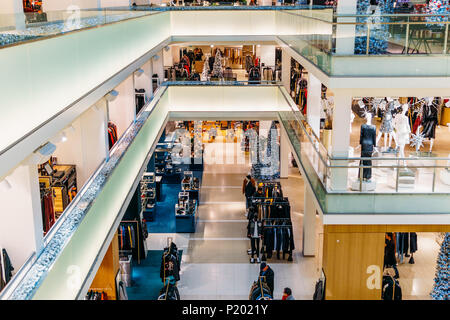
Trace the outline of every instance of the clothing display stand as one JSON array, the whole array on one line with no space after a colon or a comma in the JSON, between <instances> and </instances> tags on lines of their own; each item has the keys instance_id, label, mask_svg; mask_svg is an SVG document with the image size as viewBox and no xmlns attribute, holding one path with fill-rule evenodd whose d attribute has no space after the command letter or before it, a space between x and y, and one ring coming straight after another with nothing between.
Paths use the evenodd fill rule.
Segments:
<instances>
[{"instance_id":1,"label":"clothing display stand","mask_svg":"<svg viewBox=\"0 0 450 320\"><path fill-rule=\"evenodd\" d=\"M153 217L155 208L156 196L156 187L155 174L152 172L145 172L140 182L141 206L140 218L143 219L145 218L146 220L153 221Z\"/></svg>"},{"instance_id":2,"label":"clothing display stand","mask_svg":"<svg viewBox=\"0 0 450 320\"><path fill-rule=\"evenodd\" d=\"M167 247L164 249L161 260L160 277L163 283L163 287L159 293L158 300L180 300L179 292L177 287L177 283L180 279L181 254L176 245L170 236L167 240Z\"/></svg>"}]
</instances>

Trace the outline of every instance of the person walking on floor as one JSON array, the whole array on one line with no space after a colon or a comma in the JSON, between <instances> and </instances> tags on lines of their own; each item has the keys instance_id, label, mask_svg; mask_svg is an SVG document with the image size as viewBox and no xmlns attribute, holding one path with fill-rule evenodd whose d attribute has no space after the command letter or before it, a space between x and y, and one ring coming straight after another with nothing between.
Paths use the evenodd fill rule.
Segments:
<instances>
[{"instance_id":1,"label":"person walking on floor","mask_svg":"<svg viewBox=\"0 0 450 320\"><path fill-rule=\"evenodd\" d=\"M262 235L262 222L257 220L257 215L253 215L252 219L249 221L247 229L248 229L248 237L250 238L251 244L251 257L250 261L251 263L255 263L254 255L256 254L256 262L260 264L260 259L259 255L260 251L260 239Z\"/></svg>"},{"instance_id":2,"label":"person walking on floor","mask_svg":"<svg viewBox=\"0 0 450 320\"><path fill-rule=\"evenodd\" d=\"M397 262L395 253L396 247L396 243L394 238L393 233L386 233L385 236L385 244L384 263L384 267L391 267L393 268L395 272L395 276L394 277L395 279L399 278L399 274L398 270L396 266Z\"/></svg>"},{"instance_id":3,"label":"person walking on floor","mask_svg":"<svg viewBox=\"0 0 450 320\"><path fill-rule=\"evenodd\" d=\"M248 210L251 204L251 202L250 204L251 198L256 191L256 181L252 178L250 174L248 174L244 180L243 182L242 193L245 195L246 199L246 210L248 213Z\"/></svg>"},{"instance_id":4,"label":"person walking on floor","mask_svg":"<svg viewBox=\"0 0 450 320\"><path fill-rule=\"evenodd\" d=\"M283 295L282 300L295 300L295 299L292 294L292 290L290 288L286 287L283 291Z\"/></svg>"},{"instance_id":5,"label":"person walking on floor","mask_svg":"<svg viewBox=\"0 0 450 320\"><path fill-rule=\"evenodd\" d=\"M268 286L271 291L272 297L274 293L274 273L272 269L264 262L263 261L260 265L260 277L265 277L265 280Z\"/></svg>"}]
</instances>

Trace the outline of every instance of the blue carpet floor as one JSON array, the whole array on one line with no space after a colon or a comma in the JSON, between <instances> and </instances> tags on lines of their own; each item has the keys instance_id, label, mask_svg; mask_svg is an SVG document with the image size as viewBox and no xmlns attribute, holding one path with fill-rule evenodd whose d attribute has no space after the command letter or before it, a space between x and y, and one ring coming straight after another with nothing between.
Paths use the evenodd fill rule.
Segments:
<instances>
[{"instance_id":1,"label":"blue carpet floor","mask_svg":"<svg viewBox=\"0 0 450 320\"><path fill-rule=\"evenodd\" d=\"M163 252L162 250L149 250L146 259L139 264L135 263L132 268L132 286L127 288L127 293L129 300L156 300L159 294L159 290L164 286L160 278L160 273L161 259ZM180 260L183 252L180 249Z\"/></svg>"},{"instance_id":2,"label":"blue carpet floor","mask_svg":"<svg viewBox=\"0 0 450 320\"><path fill-rule=\"evenodd\" d=\"M155 211L154 220L150 222L147 222L148 233L176 233L175 209L175 205L178 200L178 194L181 190L181 184L161 184L161 195L162 201L156 203L155 207Z\"/></svg>"}]
</instances>

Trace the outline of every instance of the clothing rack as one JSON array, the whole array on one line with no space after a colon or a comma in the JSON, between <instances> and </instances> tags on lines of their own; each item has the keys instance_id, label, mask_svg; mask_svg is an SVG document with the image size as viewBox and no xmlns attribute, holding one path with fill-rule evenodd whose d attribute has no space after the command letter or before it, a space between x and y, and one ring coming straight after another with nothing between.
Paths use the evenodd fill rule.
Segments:
<instances>
[{"instance_id":1,"label":"clothing rack","mask_svg":"<svg viewBox=\"0 0 450 320\"><path fill-rule=\"evenodd\" d=\"M136 223L136 227L135 232L137 236L137 242L136 240L137 246L137 252L138 260L138 264L140 264L140 249L139 245L140 241L139 228L139 221L135 220L124 220L119 223L122 224ZM134 250L131 249L119 250L119 252L129 252ZM121 237L120 235L119 233L119 237Z\"/></svg>"}]
</instances>

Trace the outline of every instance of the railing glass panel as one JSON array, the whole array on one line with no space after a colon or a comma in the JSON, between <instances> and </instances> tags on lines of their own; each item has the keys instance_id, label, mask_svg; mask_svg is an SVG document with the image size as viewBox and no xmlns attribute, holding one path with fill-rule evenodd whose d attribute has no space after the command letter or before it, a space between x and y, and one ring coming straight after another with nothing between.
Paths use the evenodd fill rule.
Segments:
<instances>
[{"instance_id":1,"label":"railing glass panel","mask_svg":"<svg viewBox=\"0 0 450 320\"><path fill-rule=\"evenodd\" d=\"M328 193L359 193L363 192L380 193L450 193L450 158L436 156L426 152L419 153L407 152L404 158L397 157L393 154L384 154L377 151L373 157L352 157L342 158L332 157L319 139L314 133L304 117L292 101L291 106L291 112L279 112L280 118L289 135L291 142L299 156L312 185L316 179ZM343 171L347 189L333 189L331 181L336 178L336 172L340 172L340 179ZM371 182L363 181L364 174L369 169L371 173ZM286 100L290 102L290 97L284 93Z\"/></svg>"}]
</instances>

